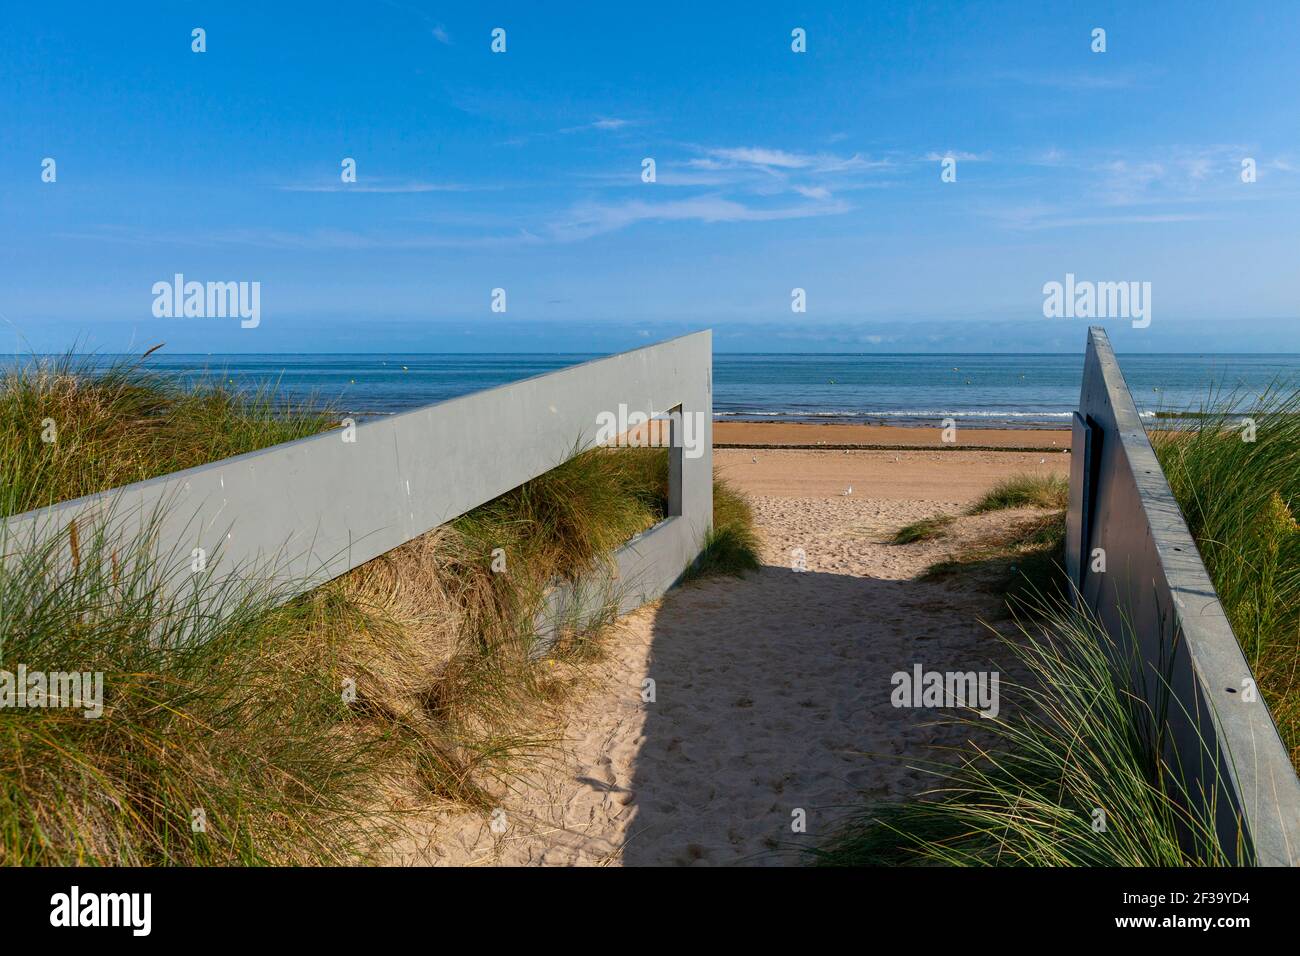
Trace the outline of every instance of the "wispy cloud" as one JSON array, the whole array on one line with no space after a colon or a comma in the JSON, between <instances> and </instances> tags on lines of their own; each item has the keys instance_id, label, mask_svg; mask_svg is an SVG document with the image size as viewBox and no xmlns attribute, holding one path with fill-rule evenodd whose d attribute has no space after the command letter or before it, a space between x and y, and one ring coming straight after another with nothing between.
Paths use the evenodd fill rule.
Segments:
<instances>
[{"instance_id":1,"label":"wispy cloud","mask_svg":"<svg viewBox=\"0 0 1300 956\"><path fill-rule=\"evenodd\" d=\"M1165 163L1157 161L1144 161L1125 159L1120 159L1102 163L1096 168L1101 175L1100 189L1107 203L1115 205L1128 204L1156 183L1165 179L1167 167Z\"/></svg>"},{"instance_id":2,"label":"wispy cloud","mask_svg":"<svg viewBox=\"0 0 1300 956\"><path fill-rule=\"evenodd\" d=\"M411 232L362 231L345 229L321 229L301 230L260 227L171 232L114 226L100 226L82 230L57 233L58 238L134 245L183 246L239 246L308 251L349 250L379 250L406 251L430 249L457 249L484 248L541 243L543 239L525 229L497 235L454 235Z\"/></svg>"},{"instance_id":3,"label":"wispy cloud","mask_svg":"<svg viewBox=\"0 0 1300 956\"><path fill-rule=\"evenodd\" d=\"M380 0L383 4L408 16L419 19L429 30L431 36L441 44L448 46L452 45L452 41L444 24L435 20L423 11L389 0Z\"/></svg>"},{"instance_id":4,"label":"wispy cloud","mask_svg":"<svg viewBox=\"0 0 1300 956\"><path fill-rule=\"evenodd\" d=\"M812 164L812 158L778 149L769 149L753 147L738 147L732 148L712 149L708 151L714 162L720 165L727 163L787 169L799 169L806 168Z\"/></svg>"},{"instance_id":5,"label":"wispy cloud","mask_svg":"<svg viewBox=\"0 0 1300 956\"><path fill-rule=\"evenodd\" d=\"M1120 213L1084 213L1072 207L1061 207L1028 205L987 210L988 216L1009 229L1032 231L1080 227L1126 225L1152 225L1204 221L1220 218L1206 213L1187 212L1145 213L1138 212Z\"/></svg>"},{"instance_id":6,"label":"wispy cloud","mask_svg":"<svg viewBox=\"0 0 1300 956\"><path fill-rule=\"evenodd\" d=\"M490 187L471 186L462 184L450 183L406 182L395 183L375 182L339 183L313 183L281 184L274 187L280 191L314 193L346 193L351 192L385 194L452 192L466 192Z\"/></svg>"},{"instance_id":7,"label":"wispy cloud","mask_svg":"<svg viewBox=\"0 0 1300 956\"><path fill-rule=\"evenodd\" d=\"M1205 146L1171 146L1145 155L1108 158L1093 163L1090 170L1097 180L1096 190L1102 201L1112 205L1131 205L1136 203L1173 201L1189 198L1227 198L1229 189L1239 195L1241 160L1254 154L1253 148L1239 144L1220 144Z\"/></svg>"},{"instance_id":8,"label":"wispy cloud","mask_svg":"<svg viewBox=\"0 0 1300 956\"><path fill-rule=\"evenodd\" d=\"M1138 75L1130 71L1103 67L1095 71L1030 71L1020 70L1004 71L995 75L993 79L1016 84L1041 87L1072 92L1105 91L1126 89L1139 84Z\"/></svg>"},{"instance_id":9,"label":"wispy cloud","mask_svg":"<svg viewBox=\"0 0 1300 956\"><path fill-rule=\"evenodd\" d=\"M824 153L813 154L792 152L780 149L746 146L748 147L711 148L704 150L705 157L697 161L707 168L722 168L744 166L770 170L803 171L822 173L839 172L885 167L891 164L886 160L871 161L858 154L846 156Z\"/></svg>"},{"instance_id":10,"label":"wispy cloud","mask_svg":"<svg viewBox=\"0 0 1300 956\"><path fill-rule=\"evenodd\" d=\"M601 117L589 123L565 128L558 131L564 134L569 134L591 130L604 131L618 130L633 125L637 125L638 121L615 117Z\"/></svg>"},{"instance_id":11,"label":"wispy cloud","mask_svg":"<svg viewBox=\"0 0 1300 956\"><path fill-rule=\"evenodd\" d=\"M765 146L712 146L685 144L691 154L684 157L656 155L656 183L657 187L700 188L719 193L724 190L734 195L769 197L791 194L817 200L828 200L837 191L865 188L878 172L895 167L891 159L872 159L857 153L846 155L823 152L803 152ZM584 179L596 185L612 188L640 185L640 166L624 170L586 175Z\"/></svg>"},{"instance_id":12,"label":"wispy cloud","mask_svg":"<svg viewBox=\"0 0 1300 956\"><path fill-rule=\"evenodd\" d=\"M1241 160L1256 153L1249 147L1238 144L1195 145L1171 145L1142 152L1086 149L1066 153L1055 148L1028 152L1016 160L1023 176L1004 181L1006 190L1016 189L1017 198L1002 205L984 202L972 208L978 214L1014 231L1107 225L1145 225L1220 220L1228 214L1225 204L1267 199L1271 192L1265 187L1241 183ZM1036 186L1050 181L1053 191L1051 200L1026 202L1018 199Z\"/></svg>"},{"instance_id":13,"label":"wispy cloud","mask_svg":"<svg viewBox=\"0 0 1300 956\"><path fill-rule=\"evenodd\" d=\"M964 162L980 162L989 160L990 155L951 150L940 152L932 150L923 157L925 162L938 162L949 158Z\"/></svg>"},{"instance_id":14,"label":"wispy cloud","mask_svg":"<svg viewBox=\"0 0 1300 956\"><path fill-rule=\"evenodd\" d=\"M831 195L829 190L825 187L815 186L811 187L807 186L794 185L793 189L800 194L808 198L817 199L828 199Z\"/></svg>"},{"instance_id":15,"label":"wispy cloud","mask_svg":"<svg viewBox=\"0 0 1300 956\"><path fill-rule=\"evenodd\" d=\"M1029 164L1053 167L1059 166L1065 163L1067 159L1067 153L1053 146L1033 154L1026 160Z\"/></svg>"},{"instance_id":16,"label":"wispy cloud","mask_svg":"<svg viewBox=\"0 0 1300 956\"><path fill-rule=\"evenodd\" d=\"M632 200L620 203L585 203L577 205L550 226L549 234L559 241L573 241L615 231L642 222L670 222L695 221L703 223L754 222L803 218L844 213L852 208L842 202L819 202L777 207L755 207L716 194L679 200L657 201Z\"/></svg>"},{"instance_id":17,"label":"wispy cloud","mask_svg":"<svg viewBox=\"0 0 1300 956\"><path fill-rule=\"evenodd\" d=\"M657 164L655 185L659 187L687 187L716 188L736 185L744 179L728 171L695 166L692 162L676 162L664 161ZM585 184L599 188L623 188L627 187L644 188L641 165L637 164L620 170L581 173L580 178Z\"/></svg>"}]
</instances>

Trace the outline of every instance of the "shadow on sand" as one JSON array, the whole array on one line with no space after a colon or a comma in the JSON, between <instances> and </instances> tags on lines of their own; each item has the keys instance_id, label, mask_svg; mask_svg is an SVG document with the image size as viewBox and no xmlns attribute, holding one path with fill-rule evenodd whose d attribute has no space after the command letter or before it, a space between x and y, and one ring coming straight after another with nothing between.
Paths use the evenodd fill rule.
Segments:
<instances>
[{"instance_id":1,"label":"shadow on sand","mask_svg":"<svg viewBox=\"0 0 1300 956\"><path fill-rule=\"evenodd\" d=\"M867 802L899 798L933 786L934 778L916 768L936 759L955 759L971 732L950 722L953 710L894 708L891 675L920 663L927 671L993 670L1010 655L981 619L996 624L1007 620L998 596L969 579L939 581L878 579L766 566L742 579L716 579L678 588L664 600L654 619L648 676L655 681L628 790L636 811L622 855L625 865L786 864L800 862L800 849L820 843L846 812ZM793 829L802 811L807 831Z\"/></svg>"}]
</instances>

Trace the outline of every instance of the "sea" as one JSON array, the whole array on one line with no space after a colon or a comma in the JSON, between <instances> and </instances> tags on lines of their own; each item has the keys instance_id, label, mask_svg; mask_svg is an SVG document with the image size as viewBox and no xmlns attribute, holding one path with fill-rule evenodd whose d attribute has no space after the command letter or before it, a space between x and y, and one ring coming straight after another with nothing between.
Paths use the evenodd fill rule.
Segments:
<instances>
[{"instance_id":1,"label":"sea","mask_svg":"<svg viewBox=\"0 0 1300 956\"><path fill-rule=\"evenodd\" d=\"M718 421L838 422L930 427L950 417L964 423L1013 428L1066 427L1078 402L1083 358L1082 354L714 354L714 415ZM271 387L296 402L325 404L356 416L388 415L582 363L601 356L578 354L156 354L146 360L150 368L192 382L205 378L246 388ZM1118 360L1139 409L1148 418L1200 409L1216 396L1234 395L1243 410L1271 383L1300 385L1300 354L1179 354L1121 354ZM114 357L99 355L88 360L104 364Z\"/></svg>"}]
</instances>

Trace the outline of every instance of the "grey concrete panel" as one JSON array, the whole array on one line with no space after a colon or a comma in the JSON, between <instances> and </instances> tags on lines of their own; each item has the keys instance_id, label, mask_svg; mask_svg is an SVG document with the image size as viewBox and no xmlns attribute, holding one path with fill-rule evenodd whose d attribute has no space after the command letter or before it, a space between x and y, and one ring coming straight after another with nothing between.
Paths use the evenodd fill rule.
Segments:
<instances>
[{"instance_id":1,"label":"grey concrete panel","mask_svg":"<svg viewBox=\"0 0 1300 956\"><path fill-rule=\"evenodd\" d=\"M673 449L670 496L679 512L618 552L622 579L636 582L635 593L648 601L662 593L695 557L712 520L712 455L711 332L704 331L359 425L351 443L340 429L6 519L1 531L6 559L77 522L78 528L105 527L114 539L131 540L152 521L160 553L178 556L171 574L178 589L186 583L192 549L202 548L217 575L256 575L298 592L331 579L557 466L576 449L596 445L600 413L617 413L621 404L645 413L663 413L678 406L693 419L687 431L698 447Z\"/></svg>"},{"instance_id":2,"label":"grey concrete panel","mask_svg":"<svg viewBox=\"0 0 1300 956\"><path fill-rule=\"evenodd\" d=\"M1230 850L1242 839L1260 865L1296 865L1300 860L1300 784L1262 696L1244 693L1254 679L1151 445L1103 328L1090 329L1078 415L1093 427L1091 468L1086 468L1076 442L1071 480L1088 486L1071 489L1070 508L1092 511L1067 516L1067 530L1080 536L1077 584L1083 598L1117 640L1133 643L1145 697L1156 716L1151 732L1160 732L1168 757L1180 765L1192 791L1187 797L1214 807L1219 837ZM1106 550L1106 572L1096 574L1081 558L1097 547Z\"/></svg>"}]
</instances>

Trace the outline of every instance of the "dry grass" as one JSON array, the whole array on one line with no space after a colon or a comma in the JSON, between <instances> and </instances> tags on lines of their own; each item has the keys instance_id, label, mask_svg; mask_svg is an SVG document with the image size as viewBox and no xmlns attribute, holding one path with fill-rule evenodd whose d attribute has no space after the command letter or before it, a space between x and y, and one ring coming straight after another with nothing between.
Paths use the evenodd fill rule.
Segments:
<instances>
[{"instance_id":1,"label":"dry grass","mask_svg":"<svg viewBox=\"0 0 1300 956\"><path fill-rule=\"evenodd\" d=\"M33 360L0 376L0 514L14 514L319 433L339 423L328 408L306 409L281 399L270 389L221 386L211 379L189 387L150 371L143 361L121 362L99 371L91 362L68 356L56 359Z\"/></svg>"},{"instance_id":2,"label":"dry grass","mask_svg":"<svg viewBox=\"0 0 1300 956\"><path fill-rule=\"evenodd\" d=\"M898 545L904 545L924 541L936 540L947 535L949 529L955 519L952 515L940 514L904 526L891 537L891 543Z\"/></svg>"},{"instance_id":3,"label":"dry grass","mask_svg":"<svg viewBox=\"0 0 1300 956\"><path fill-rule=\"evenodd\" d=\"M194 614L195 600L165 596L159 555L113 553L99 529L87 528L27 551L0 572L0 669L91 670L105 673L105 714L91 721L69 710L0 709L0 862L7 864L214 864L351 863L371 860L402 831L406 812L444 802L483 809L495 804L514 776L544 755L556 735L558 709L594 655L619 598L604 572L613 550L663 516L667 455L659 449L575 453L556 469L321 587L290 600L257 586L204 579L197 585L229 612L222 620ZM259 395L246 399L207 391L200 400L136 370L112 371L101 381L66 364L54 372L11 377L0 388L0 407L29 409L7 423L15 439L0 455L10 511L106 487L329 426L328 416L294 412ZM537 625L556 586L585 594L580 613L565 615L549 648L537 641ZM732 533L743 537L747 511L736 496L721 499ZM53 446L39 441L40 419L53 409L64 423ZM121 421L135 421L149 454L141 454ZM201 831L190 825L197 809L207 822Z\"/></svg>"},{"instance_id":4,"label":"dry grass","mask_svg":"<svg viewBox=\"0 0 1300 956\"><path fill-rule=\"evenodd\" d=\"M1012 606L1031 613L1045 597L1059 599L1065 595L1064 556L1065 508L1068 503L1068 481L1055 475L1016 475L1003 480L967 510L968 517L1006 510L1034 508L1037 513L1011 518L996 528L987 529L974 541L965 541L953 555L930 566L924 576L936 579L973 575L994 583L1006 594ZM936 539L954 531L954 517L942 515L902 528L893 539L896 544Z\"/></svg>"}]
</instances>

